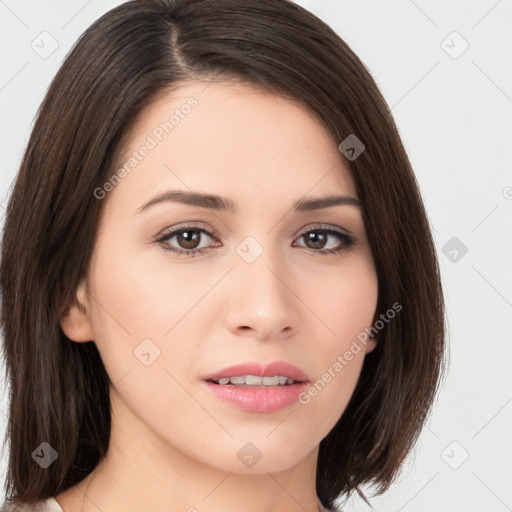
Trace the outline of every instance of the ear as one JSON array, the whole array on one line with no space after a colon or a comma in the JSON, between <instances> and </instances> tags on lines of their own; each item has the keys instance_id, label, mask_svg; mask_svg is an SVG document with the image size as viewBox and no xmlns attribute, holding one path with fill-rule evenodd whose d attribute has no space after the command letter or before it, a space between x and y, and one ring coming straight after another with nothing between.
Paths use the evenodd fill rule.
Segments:
<instances>
[{"instance_id":1,"label":"ear","mask_svg":"<svg viewBox=\"0 0 512 512\"><path fill-rule=\"evenodd\" d=\"M376 348L380 338L381 338L381 328L377 329L377 328L373 326L377 326L379 321L383 323L382 318L381 320L382 315L379 316L378 310L376 308L374 315L373 322L372 320L372 325L369 330L370 332L369 336L365 343L365 351L367 354L371 352ZM372 329L378 331L373 334Z\"/></svg>"},{"instance_id":2,"label":"ear","mask_svg":"<svg viewBox=\"0 0 512 512\"><path fill-rule=\"evenodd\" d=\"M74 295L65 312L60 319L59 323L65 335L71 340L77 342L85 342L92 341L94 337L93 329L90 317L89 299L86 288L85 280L83 280L78 287Z\"/></svg>"},{"instance_id":3,"label":"ear","mask_svg":"<svg viewBox=\"0 0 512 512\"><path fill-rule=\"evenodd\" d=\"M366 343L365 347L366 351L366 353L370 353L371 352L376 348L377 344L377 338L372 336Z\"/></svg>"}]
</instances>

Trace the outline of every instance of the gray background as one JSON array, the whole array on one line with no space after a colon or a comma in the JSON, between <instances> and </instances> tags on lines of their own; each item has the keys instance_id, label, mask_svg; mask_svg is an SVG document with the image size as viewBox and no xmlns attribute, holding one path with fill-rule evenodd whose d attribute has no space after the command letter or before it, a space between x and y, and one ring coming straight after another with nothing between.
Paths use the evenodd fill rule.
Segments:
<instances>
[{"instance_id":1,"label":"gray background","mask_svg":"<svg viewBox=\"0 0 512 512\"><path fill-rule=\"evenodd\" d=\"M368 67L390 104L419 181L435 236L445 286L450 336L450 368L430 419L396 484L382 497L371 500L378 512L471 511L501 512L512 509L512 388L511 384L512 278L510 267L512 252L511 222L512 201L511 148L512 134L512 78L510 52L512 45L512 0L455 1L395 0L385 2L371 1L302 0L297 2L321 17L341 35ZM34 116L50 81L72 44L95 19L120 2L92 0L52 1L0 0L0 117L0 214L3 218L5 200L32 128ZM346 512L371 510L356 496L347 503ZM4 435L6 396L1 397L0 434ZM0 460L0 479L3 484L7 453Z\"/></svg>"}]
</instances>

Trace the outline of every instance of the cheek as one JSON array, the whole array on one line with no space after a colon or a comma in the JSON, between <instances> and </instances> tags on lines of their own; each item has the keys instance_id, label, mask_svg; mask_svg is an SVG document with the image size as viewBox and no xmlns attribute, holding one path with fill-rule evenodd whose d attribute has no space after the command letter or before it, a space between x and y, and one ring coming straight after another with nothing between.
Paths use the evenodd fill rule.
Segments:
<instances>
[{"instance_id":1,"label":"cheek","mask_svg":"<svg viewBox=\"0 0 512 512\"><path fill-rule=\"evenodd\" d=\"M113 382L128 371L152 360L151 366L175 369L186 368L199 350L199 340L204 339L208 331L208 318L217 319L211 300L200 301L223 275L222 268L217 272L206 269L196 272L195 277L180 264L172 264L165 258L152 258L150 252L139 253L129 248L123 249L121 243L99 246L91 263L90 279L91 301L91 312L95 335L95 340L105 365ZM149 352L149 356L140 357Z\"/></svg>"},{"instance_id":2,"label":"cheek","mask_svg":"<svg viewBox=\"0 0 512 512\"><path fill-rule=\"evenodd\" d=\"M372 257L368 246L364 246L362 250L351 255L339 263L329 268L326 266L322 271L302 281L301 296L307 298L307 304L311 310L323 324L321 338L317 340L322 354L328 358L323 360L324 364L328 363L334 356L344 352L350 345L352 340L366 328L370 326L376 310L378 298L378 281Z\"/></svg>"},{"instance_id":3,"label":"cheek","mask_svg":"<svg viewBox=\"0 0 512 512\"><path fill-rule=\"evenodd\" d=\"M189 413L179 418L185 434L201 414L201 409L179 383L185 383L187 371L194 363L197 351L194 345L197 341L188 333L197 334L197 321L195 332L190 323L195 319L193 305L204 292L200 291L209 284L195 281L194 288L181 282L185 278L177 271L171 274L168 267L159 269L140 259L123 256L115 247L105 248L98 255L92 266L91 293L96 299L92 301L92 319L96 336L95 341L108 374L123 402L138 416L157 426L159 421L171 422L171 412L183 408Z\"/></svg>"},{"instance_id":4,"label":"cheek","mask_svg":"<svg viewBox=\"0 0 512 512\"><path fill-rule=\"evenodd\" d=\"M365 330L372 326L378 298L378 283L374 265L369 251L364 256L347 260L347 265L338 267L336 271L324 276L316 281L317 286L304 291L310 299L308 303L324 324L323 335L314 337L317 349L312 354L317 371L312 380L312 384L299 401L321 418L327 431L334 426L349 402L358 381L366 352L373 347Z\"/></svg>"}]
</instances>

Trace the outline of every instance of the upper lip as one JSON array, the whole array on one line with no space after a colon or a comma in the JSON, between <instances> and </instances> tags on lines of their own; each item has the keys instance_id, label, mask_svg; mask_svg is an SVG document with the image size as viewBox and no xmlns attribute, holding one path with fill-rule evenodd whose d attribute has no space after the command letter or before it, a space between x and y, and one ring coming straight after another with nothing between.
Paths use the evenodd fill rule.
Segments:
<instances>
[{"instance_id":1,"label":"upper lip","mask_svg":"<svg viewBox=\"0 0 512 512\"><path fill-rule=\"evenodd\" d=\"M309 381L307 375L298 368L288 363L281 361L275 361L268 363L264 363L253 361L230 366L211 374L207 375L203 380L217 381L223 378L250 375L264 377L284 376L298 382L305 382Z\"/></svg>"}]
</instances>

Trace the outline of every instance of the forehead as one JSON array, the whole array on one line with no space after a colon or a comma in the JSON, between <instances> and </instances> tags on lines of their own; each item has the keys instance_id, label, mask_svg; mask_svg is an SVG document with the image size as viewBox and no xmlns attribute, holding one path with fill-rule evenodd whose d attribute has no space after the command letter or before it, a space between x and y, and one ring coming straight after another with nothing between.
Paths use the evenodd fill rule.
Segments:
<instances>
[{"instance_id":1,"label":"forehead","mask_svg":"<svg viewBox=\"0 0 512 512\"><path fill-rule=\"evenodd\" d=\"M139 115L126 137L116 168L125 170L121 181L110 194L120 196L133 203L143 196L173 188L216 192L246 202L251 198L263 197L270 201L283 201L285 195L290 197L290 202L308 194L315 195L336 191L356 196L355 187L346 163L338 150L338 143L314 113L301 103L239 83L207 83L198 81L184 84L172 91L163 93Z\"/></svg>"}]
</instances>

